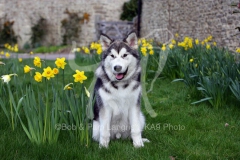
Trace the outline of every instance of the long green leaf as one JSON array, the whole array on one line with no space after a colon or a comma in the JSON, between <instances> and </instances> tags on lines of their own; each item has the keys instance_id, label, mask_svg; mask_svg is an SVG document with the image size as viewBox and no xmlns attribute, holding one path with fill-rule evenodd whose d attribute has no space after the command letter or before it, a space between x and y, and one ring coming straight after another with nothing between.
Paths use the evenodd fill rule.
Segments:
<instances>
[{"instance_id":1,"label":"long green leaf","mask_svg":"<svg viewBox=\"0 0 240 160\"><path fill-rule=\"evenodd\" d=\"M208 98L204 98L198 101L192 103L190 104L195 104L199 103L213 99L212 97L206 97Z\"/></svg>"}]
</instances>

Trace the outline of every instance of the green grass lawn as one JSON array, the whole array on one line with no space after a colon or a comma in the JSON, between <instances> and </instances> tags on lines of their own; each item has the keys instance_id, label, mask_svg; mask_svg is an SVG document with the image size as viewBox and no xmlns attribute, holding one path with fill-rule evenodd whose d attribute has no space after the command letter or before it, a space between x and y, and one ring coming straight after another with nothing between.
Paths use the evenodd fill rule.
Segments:
<instances>
[{"instance_id":1,"label":"green grass lawn","mask_svg":"<svg viewBox=\"0 0 240 160\"><path fill-rule=\"evenodd\" d=\"M98 143L93 142L87 147L82 145L78 142L70 139L67 130L60 133L59 141L55 144L50 145L48 144L38 146L31 143L19 124L16 130L12 131L6 118L2 110L0 110L0 155L1 159L85 159L112 159L116 160L121 159L171 159L168 157L172 156L176 159L239 159L240 155L240 120L239 122L240 112L238 106L228 106L225 108L215 109L206 103L202 103L198 106L189 104L196 100L189 98L188 91L183 83L177 82L173 83L169 80L164 78L158 78L152 92L148 94L152 106L158 116L154 118L150 117L142 105L142 109L146 117L146 126L142 136L148 138L151 142L145 144L144 148L135 149L132 144L131 140L123 140L111 141L108 149L99 149ZM67 79L66 82L71 82L70 78L73 72L70 68L66 68ZM94 74L90 73L86 75L90 78ZM225 122L230 125L225 127Z\"/></svg>"}]
</instances>

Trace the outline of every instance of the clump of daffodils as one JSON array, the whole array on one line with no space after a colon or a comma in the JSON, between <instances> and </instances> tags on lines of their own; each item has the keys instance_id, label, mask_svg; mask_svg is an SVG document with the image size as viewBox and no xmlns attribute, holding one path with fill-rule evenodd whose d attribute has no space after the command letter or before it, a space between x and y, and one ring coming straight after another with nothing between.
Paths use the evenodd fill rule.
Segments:
<instances>
[{"instance_id":1,"label":"clump of daffodils","mask_svg":"<svg viewBox=\"0 0 240 160\"><path fill-rule=\"evenodd\" d=\"M10 51L14 52L18 52L19 51L18 46L18 44L16 44L13 46L12 46L7 43L3 45L5 46L4 47Z\"/></svg>"},{"instance_id":2,"label":"clump of daffodils","mask_svg":"<svg viewBox=\"0 0 240 160\"><path fill-rule=\"evenodd\" d=\"M201 45L205 46L207 50L211 49L211 43L213 46L217 46L217 43L215 42L210 43L213 39L213 38L211 35L209 36L202 41L200 42L200 40L198 39L193 40L193 38L186 36L182 42L178 42L178 44L176 44L180 47L182 47L186 50L193 48L194 43L195 45L199 45L201 43ZM170 49L174 46L170 46L169 44L169 47ZM172 43L173 45L173 42Z\"/></svg>"},{"instance_id":3,"label":"clump of daffodils","mask_svg":"<svg viewBox=\"0 0 240 160\"><path fill-rule=\"evenodd\" d=\"M92 42L90 46L91 51L92 50L96 50L96 52L99 56L102 52L102 49L101 44L96 42Z\"/></svg>"},{"instance_id":4,"label":"clump of daffodils","mask_svg":"<svg viewBox=\"0 0 240 160\"><path fill-rule=\"evenodd\" d=\"M152 43L152 40L140 39L139 38L138 44L142 46L141 47L140 50L144 57L145 56L146 56L148 52L151 56L152 55L154 54L154 52L153 47L151 43Z\"/></svg>"},{"instance_id":5,"label":"clump of daffodils","mask_svg":"<svg viewBox=\"0 0 240 160\"><path fill-rule=\"evenodd\" d=\"M183 41L178 43L178 46L182 47L186 50L190 49L188 48L193 48L193 39L189 37L186 36Z\"/></svg>"},{"instance_id":6,"label":"clump of daffodils","mask_svg":"<svg viewBox=\"0 0 240 160\"><path fill-rule=\"evenodd\" d=\"M210 49L210 45L209 42L211 42L213 38L211 35L209 36L202 41L201 43L202 45L206 45L206 49ZM213 45L216 46L216 42L213 42Z\"/></svg>"}]
</instances>

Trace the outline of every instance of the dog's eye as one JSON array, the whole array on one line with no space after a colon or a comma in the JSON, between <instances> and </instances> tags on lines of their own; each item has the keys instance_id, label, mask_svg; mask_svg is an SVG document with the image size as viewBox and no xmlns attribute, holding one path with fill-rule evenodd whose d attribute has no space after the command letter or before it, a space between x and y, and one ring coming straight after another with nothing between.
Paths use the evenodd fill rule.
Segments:
<instances>
[{"instance_id":1,"label":"dog's eye","mask_svg":"<svg viewBox=\"0 0 240 160\"><path fill-rule=\"evenodd\" d=\"M124 58L128 56L128 54L123 54L122 58L123 57Z\"/></svg>"},{"instance_id":2,"label":"dog's eye","mask_svg":"<svg viewBox=\"0 0 240 160\"><path fill-rule=\"evenodd\" d=\"M115 58L115 56L113 54L109 55L113 58Z\"/></svg>"}]
</instances>

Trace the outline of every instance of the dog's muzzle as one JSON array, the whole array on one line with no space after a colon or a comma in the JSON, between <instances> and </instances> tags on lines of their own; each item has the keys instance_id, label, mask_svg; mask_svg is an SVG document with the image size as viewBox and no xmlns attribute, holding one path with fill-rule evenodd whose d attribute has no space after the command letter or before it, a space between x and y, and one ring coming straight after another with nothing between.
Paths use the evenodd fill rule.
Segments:
<instances>
[{"instance_id":1,"label":"dog's muzzle","mask_svg":"<svg viewBox=\"0 0 240 160\"><path fill-rule=\"evenodd\" d=\"M125 76L127 74L128 68L127 68L125 72L121 73L115 73L115 78L118 80L122 80ZM122 70L122 66L116 65L118 66L114 66L114 70L117 72L120 72Z\"/></svg>"}]
</instances>

